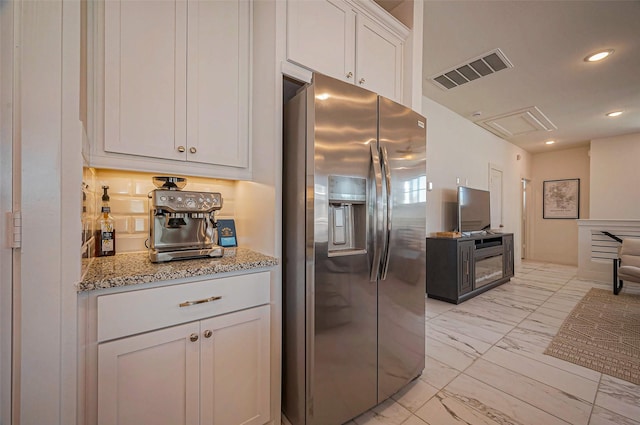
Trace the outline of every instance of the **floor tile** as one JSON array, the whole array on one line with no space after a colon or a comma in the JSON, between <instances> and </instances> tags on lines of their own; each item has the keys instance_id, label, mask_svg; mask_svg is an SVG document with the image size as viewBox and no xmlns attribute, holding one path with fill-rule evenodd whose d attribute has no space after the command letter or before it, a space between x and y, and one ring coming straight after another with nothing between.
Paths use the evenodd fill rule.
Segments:
<instances>
[{"instance_id":1,"label":"floor tile","mask_svg":"<svg viewBox=\"0 0 640 425\"><path fill-rule=\"evenodd\" d=\"M433 357L427 356L425 362L426 366L420 378L422 380L434 387L438 389L442 389L461 373L460 371L446 364L439 361Z\"/></svg>"},{"instance_id":2,"label":"floor tile","mask_svg":"<svg viewBox=\"0 0 640 425\"><path fill-rule=\"evenodd\" d=\"M619 415L635 420L640 419L640 386L623 380L605 375L602 376L595 404L600 407L604 408Z\"/></svg>"},{"instance_id":3,"label":"floor tile","mask_svg":"<svg viewBox=\"0 0 640 425\"><path fill-rule=\"evenodd\" d=\"M392 399L389 399L353 420L358 425L401 425L411 414L411 412Z\"/></svg>"},{"instance_id":4,"label":"floor tile","mask_svg":"<svg viewBox=\"0 0 640 425\"><path fill-rule=\"evenodd\" d=\"M408 384L408 385L399 392L395 394L392 398L397 402L408 410L412 412L416 411L438 392L438 389L429 384L424 381L417 379Z\"/></svg>"},{"instance_id":5,"label":"floor tile","mask_svg":"<svg viewBox=\"0 0 640 425\"><path fill-rule=\"evenodd\" d=\"M597 406L595 406L591 415L591 418L588 425L640 425L640 422L639 422Z\"/></svg>"},{"instance_id":6,"label":"floor tile","mask_svg":"<svg viewBox=\"0 0 640 425\"><path fill-rule=\"evenodd\" d=\"M494 347L487 352L483 357L484 359L533 379L551 386L568 394L581 399L590 403L594 401L597 390L598 383L555 367L531 359L524 356L507 351L500 348Z\"/></svg>"},{"instance_id":7,"label":"floor tile","mask_svg":"<svg viewBox=\"0 0 640 425\"><path fill-rule=\"evenodd\" d=\"M568 423L512 396L464 374L458 377L416 412L417 416L431 424L443 425L464 423L473 424L488 424L551 425L564 425Z\"/></svg>"},{"instance_id":8,"label":"floor tile","mask_svg":"<svg viewBox=\"0 0 640 425\"><path fill-rule=\"evenodd\" d=\"M609 283L577 278L576 267L542 262L523 261L516 269L516 276L506 283L457 305L425 298L426 349L425 368L421 376L387 401L353 420L346 425L561 425L640 425L640 386L546 355L544 351L570 312L591 288L611 289ZM640 293L640 285L630 285L623 290L631 293Z\"/></svg>"},{"instance_id":9,"label":"floor tile","mask_svg":"<svg viewBox=\"0 0 640 425\"><path fill-rule=\"evenodd\" d=\"M465 370L465 374L485 383L518 399L547 412L572 424L587 424L590 416L592 404L579 399L565 392L485 360L481 359Z\"/></svg>"}]
</instances>

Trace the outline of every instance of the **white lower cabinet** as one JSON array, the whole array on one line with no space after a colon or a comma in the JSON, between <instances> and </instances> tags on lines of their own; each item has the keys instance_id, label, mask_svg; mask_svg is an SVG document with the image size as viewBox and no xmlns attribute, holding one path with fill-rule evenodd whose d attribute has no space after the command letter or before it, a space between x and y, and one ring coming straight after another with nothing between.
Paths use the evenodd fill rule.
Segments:
<instances>
[{"instance_id":1,"label":"white lower cabinet","mask_svg":"<svg viewBox=\"0 0 640 425\"><path fill-rule=\"evenodd\" d=\"M269 397L270 379L270 348L269 305L257 307L98 344L98 425L138 425L142 424L167 425L183 424L188 425L259 425L270 421Z\"/></svg>"}]
</instances>

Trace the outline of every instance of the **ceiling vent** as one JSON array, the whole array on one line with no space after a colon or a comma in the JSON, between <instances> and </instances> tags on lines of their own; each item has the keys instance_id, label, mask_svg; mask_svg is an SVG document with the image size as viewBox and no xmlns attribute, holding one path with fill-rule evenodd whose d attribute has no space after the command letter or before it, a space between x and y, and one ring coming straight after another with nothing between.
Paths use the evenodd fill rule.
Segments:
<instances>
[{"instance_id":1,"label":"ceiling vent","mask_svg":"<svg viewBox=\"0 0 640 425\"><path fill-rule=\"evenodd\" d=\"M535 106L526 108L475 122L480 126L505 139L538 131L549 131L556 130L557 126L551 122L541 110Z\"/></svg>"},{"instance_id":2,"label":"ceiling vent","mask_svg":"<svg viewBox=\"0 0 640 425\"><path fill-rule=\"evenodd\" d=\"M469 82L494 73L507 68L513 68L513 64L509 61L500 49L495 49L459 65L431 77L431 79L439 86L445 89L451 89Z\"/></svg>"}]
</instances>

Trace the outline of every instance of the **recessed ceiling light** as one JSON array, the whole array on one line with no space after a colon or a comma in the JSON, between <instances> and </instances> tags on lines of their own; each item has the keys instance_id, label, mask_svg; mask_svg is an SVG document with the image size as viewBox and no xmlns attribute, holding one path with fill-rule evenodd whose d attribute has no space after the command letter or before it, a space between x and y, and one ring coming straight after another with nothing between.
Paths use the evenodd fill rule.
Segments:
<instances>
[{"instance_id":1,"label":"recessed ceiling light","mask_svg":"<svg viewBox=\"0 0 640 425\"><path fill-rule=\"evenodd\" d=\"M550 141L546 141L545 144L550 145L555 143L555 141L553 140L548 140Z\"/></svg>"},{"instance_id":2,"label":"recessed ceiling light","mask_svg":"<svg viewBox=\"0 0 640 425\"><path fill-rule=\"evenodd\" d=\"M584 58L585 63L586 62L595 62L600 61L611 55L614 51L613 49L608 49L606 50L601 51L594 53L593 53Z\"/></svg>"},{"instance_id":3,"label":"recessed ceiling light","mask_svg":"<svg viewBox=\"0 0 640 425\"><path fill-rule=\"evenodd\" d=\"M616 117L622 114L624 112L622 111L612 111L614 112L607 113L606 116L611 117Z\"/></svg>"}]
</instances>

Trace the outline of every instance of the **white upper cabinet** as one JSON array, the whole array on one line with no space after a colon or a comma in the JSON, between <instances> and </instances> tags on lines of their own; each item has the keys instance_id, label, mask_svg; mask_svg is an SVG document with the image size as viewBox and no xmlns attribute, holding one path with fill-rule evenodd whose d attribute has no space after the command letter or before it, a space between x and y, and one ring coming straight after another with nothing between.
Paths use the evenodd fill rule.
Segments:
<instances>
[{"instance_id":1,"label":"white upper cabinet","mask_svg":"<svg viewBox=\"0 0 640 425\"><path fill-rule=\"evenodd\" d=\"M404 41L409 31L390 16L386 16L386 21L378 20L379 16L385 17L383 12L376 17L361 8L369 3L353 3L343 0L319 0L315 1L295 0L287 0L287 60L304 67L336 78L356 84L394 100L402 101L403 55Z\"/></svg>"},{"instance_id":2,"label":"white upper cabinet","mask_svg":"<svg viewBox=\"0 0 640 425\"><path fill-rule=\"evenodd\" d=\"M104 107L103 139L99 127L100 113L96 114L96 127L90 161L92 166L130 169L144 171L167 171L213 177L250 178L250 109L251 1L165 0L134 1L122 0L103 1L104 20L97 19L95 38L100 39L99 25L104 23L104 97L102 103L98 92L94 103L99 111ZM98 89L100 80L99 72L94 71Z\"/></svg>"},{"instance_id":3,"label":"white upper cabinet","mask_svg":"<svg viewBox=\"0 0 640 425\"><path fill-rule=\"evenodd\" d=\"M189 1L188 15L187 88L187 159L191 161L240 167L248 167L249 113L249 36L250 30L249 11L250 1L218 1Z\"/></svg>"},{"instance_id":4,"label":"white upper cabinet","mask_svg":"<svg viewBox=\"0 0 640 425\"><path fill-rule=\"evenodd\" d=\"M168 1L145 2L131 1L105 1L105 7L105 120L104 143L105 151L173 159L186 159L186 155L175 148L186 145L186 88L185 84L186 34L186 23L187 3Z\"/></svg>"},{"instance_id":5,"label":"white upper cabinet","mask_svg":"<svg viewBox=\"0 0 640 425\"><path fill-rule=\"evenodd\" d=\"M356 64L357 76L357 83L362 86L381 95L393 100L401 100L402 87L403 41L376 22L363 15L358 15L357 30L357 60Z\"/></svg>"},{"instance_id":6,"label":"white upper cabinet","mask_svg":"<svg viewBox=\"0 0 640 425\"><path fill-rule=\"evenodd\" d=\"M355 72L355 36L356 14L351 5L341 0L301 1L289 0L287 4L288 11L287 28L287 56L288 60L327 75L346 81L353 81Z\"/></svg>"}]
</instances>

